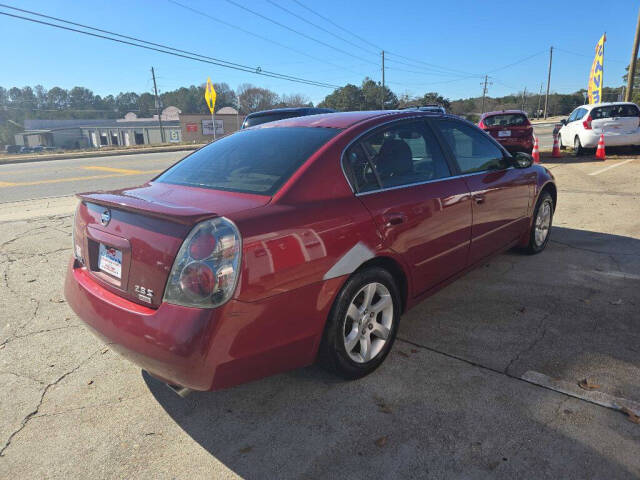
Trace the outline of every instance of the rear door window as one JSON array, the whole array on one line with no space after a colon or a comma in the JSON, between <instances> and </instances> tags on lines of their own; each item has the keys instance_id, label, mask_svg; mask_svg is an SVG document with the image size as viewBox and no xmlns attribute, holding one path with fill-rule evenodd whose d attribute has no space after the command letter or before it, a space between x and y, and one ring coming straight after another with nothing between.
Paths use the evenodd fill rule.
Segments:
<instances>
[{"instance_id":1,"label":"rear door window","mask_svg":"<svg viewBox=\"0 0 640 480\"><path fill-rule=\"evenodd\" d=\"M375 172L382 187L387 188L431 181L450 176L450 170L443 153L433 132L421 121L414 122L402 122L378 131L366 137L360 142L361 148L375 168Z\"/></svg>"},{"instance_id":2,"label":"rear door window","mask_svg":"<svg viewBox=\"0 0 640 480\"><path fill-rule=\"evenodd\" d=\"M159 182L230 191L269 195L273 195L292 174L318 149L337 134L341 130L328 128L291 127L287 128L264 128L243 130L214 142L190 155L159 176L155 181Z\"/></svg>"},{"instance_id":3,"label":"rear door window","mask_svg":"<svg viewBox=\"0 0 640 480\"><path fill-rule=\"evenodd\" d=\"M508 160L504 155L502 150L494 144L484 132L475 127L454 119L445 119L433 122L440 130L443 136L450 147L463 174L491 170L499 170L508 168L509 164Z\"/></svg>"}]
</instances>

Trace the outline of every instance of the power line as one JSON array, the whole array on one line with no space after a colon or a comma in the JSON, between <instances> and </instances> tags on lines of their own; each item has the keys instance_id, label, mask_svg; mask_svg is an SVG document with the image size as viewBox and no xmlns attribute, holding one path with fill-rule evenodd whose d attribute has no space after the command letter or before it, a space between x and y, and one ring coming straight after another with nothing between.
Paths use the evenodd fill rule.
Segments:
<instances>
[{"instance_id":1,"label":"power line","mask_svg":"<svg viewBox=\"0 0 640 480\"><path fill-rule=\"evenodd\" d=\"M128 38L135 41L123 40L95 33L89 32L44 21L4 12L0 12L1 15L69 31L141 48L187 59L215 65L222 67L288 81L327 88L340 88L340 86L269 71L263 70L259 67L256 68L203 55L196 53L178 49L168 46L142 40L88 26L81 26L84 28L99 31L123 38ZM16 10L22 10L1 3L0 6ZM63 23L74 24L74 23L66 20L53 18ZM49 18L48 16L34 12L27 12L35 15ZM157 45L159 48L154 47L149 45Z\"/></svg>"},{"instance_id":2,"label":"power line","mask_svg":"<svg viewBox=\"0 0 640 480\"><path fill-rule=\"evenodd\" d=\"M521 59L507 65L489 71L486 73L494 73L498 71L503 70L516 65L524 62L530 59L543 54L546 53L546 49L542 51L538 52Z\"/></svg>"},{"instance_id":3,"label":"power line","mask_svg":"<svg viewBox=\"0 0 640 480\"><path fill-rule=\"evenodd\" d=\"M415 63L419 63L427 66L431 68L435 68L440 70L444 73L450 72L458 74L468 75L472 75L471 73L440 66L415 59L391 52L384 48L375 44L345 28L339 25L329 18L326 17L309 7L305 5L298 0L292 0L301 7L339 29L349 34L374 48L378 51L385 50L385 54L395 56ZM392 61L398 63L404 63L397 60L392 60L387 58L387 61ZM403 64L415 68L418 66L405 63ZM481 77L478 73L476 76Z\"/></svg>"},{"instance_id":4,"label":"power line","mask_svg":"<svg viewBox=\"0 0 640 480\"><path fill-rule=\"evenodd\" d=\"M289 50L319 62L325 63L342 70L345 70L358 75L363 75L361 73L325 60L284 44L272 39L258 34L226 21L222 20L207 13L174 0L167 0L168 2L214 21L247 34Z\"/></svg>"},{"instance_id":5,"label":"power line","mask_svg":"<svg viewBox=\"0 0 640 480\"><path fill-rule=\"evenodd\" d=\"M334 46L290 27L278 21L264 15L240 4L232 0L225 0L229 3L237 7L283 28L305 38L346 55L357 59L363 62L372 64L377 66L378 63L364 59L358 56Z\"/></svg>"},{"instance_id":6,"label":"power line","mask_svg":"<svg viewBox=\"0 0 640 480\"><path fill-rule=\"evenodd\" d=\"M357 48L359 48L366 52L370 54L378 55L380 52L370 50L359 45L341 36L336 34L325 28L307 19L278 4L272 0L267 0L267 2L280 9L299 19L308 24L311 25L320 30L331 35L336 38Z\"/></svg>"},{"instance_id":7,"label":"power line","mask_svg":"<svg viewBox=\"0 0 640 480\"><path fill-rule=\"evenodd\" d=\"M576 56L592 59L593 59L594 55L593 54L591 55L583 54L571 51L558 47L554 47L555 50L559 51ZM612 62L624 64L628 64L629 63L622 60L607 58L606 61L608 62Z\"/></svg>"},{"instance_id":8,"label":"power line","mask_svg":"<svg viewBox=\"0 0 640 480\"><path fill-rule=\"evenodd\" d=\"M320 14L309 7L308 7L297 0L292 0L301 7L307 10L320 18L331 24L335 27L349 34L379 51L383 50L383 48L374 44L360 36L341 26L337 24L330 19Z\"/></svg>"}]
</instances>

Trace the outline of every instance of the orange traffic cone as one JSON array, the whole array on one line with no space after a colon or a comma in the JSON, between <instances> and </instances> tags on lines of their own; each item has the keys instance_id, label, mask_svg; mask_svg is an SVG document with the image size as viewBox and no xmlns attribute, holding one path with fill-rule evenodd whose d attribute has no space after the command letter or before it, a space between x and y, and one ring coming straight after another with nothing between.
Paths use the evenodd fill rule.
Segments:
<instances>
[{"instance_id":1,"label":"orange traffic cone","mask_svg":"<svg viewBox=\"0 0 640 480\"><path fill-rule=\"evenodd\" d=\"M539 150L538 137L534 137L534 144L532 152L532 156L534 160L534 163L540 163L540 155Z\"/></svg>"},{"instance_id":2,"label":"orange traffic cone","mask_svg":"<svg viewBox=\"0 0 640 480\"><path fill-rule=\"evenodd\" d=\"M553 148L552 153L552 157L555 158L561 158L562 156L559 147L558 134L554 134L553 138L554 138Z\"/></svg>"},{"instance_id":3,"label":"orange traffic cone","mask_svg":"<svg viewBox=\"0 0 640 480\"><path fill-rule=\"evenodd\" d=\"M595 157L599 159L604 160L606 159L605 149L604 136L602 133L600 139L598 143Z\"/></svg>"}]
</instances>

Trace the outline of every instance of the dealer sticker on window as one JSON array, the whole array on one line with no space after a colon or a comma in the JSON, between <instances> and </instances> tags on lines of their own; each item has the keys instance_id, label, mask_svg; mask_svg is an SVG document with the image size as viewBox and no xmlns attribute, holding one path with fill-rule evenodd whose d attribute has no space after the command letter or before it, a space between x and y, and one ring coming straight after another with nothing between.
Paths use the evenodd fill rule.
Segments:
<instances>
[{"instance_id":1,"label":"dealer sticker on window","mask_svg":"<svg viewBox=\"0 0 640 480\"><path fill-rule=\"evenodd\" d=\"M99 244L99 259L98 266L100 270L119 279L121 278L122 262L122 252L112 247L107 246L103 244Z\"/></svg>"}]
</instances>

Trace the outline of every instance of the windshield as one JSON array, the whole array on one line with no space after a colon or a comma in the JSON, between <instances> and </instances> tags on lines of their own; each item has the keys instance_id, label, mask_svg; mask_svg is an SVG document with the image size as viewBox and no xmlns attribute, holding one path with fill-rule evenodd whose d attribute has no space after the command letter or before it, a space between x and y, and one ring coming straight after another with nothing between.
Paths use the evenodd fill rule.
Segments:
<instances>
[{"instance_id":1,"label":"windshield","mask_svg":"<svg viewBox=\"0 0 640 480\"><path fill-rule=\"evenodd\" d=\"M155 181L159 182L239 192L273 195L288 178L317 150L330 139L341 130L326 128L292 127L290 128L263 128L252 130L243 130L214 142L193 153L158 177Z\"/></svg>"},{"instance_id":2,"label":"windshield","mask_svg":"<svg viewBox=\"0 0 640 480\"><path fill-rule=\"evenodd\" d=\"M523 126L528 124L528 120L524 115L520 114L500 114L486 117L483 122L487 127L500 126Z\"/></svg>"}]
</instances>

